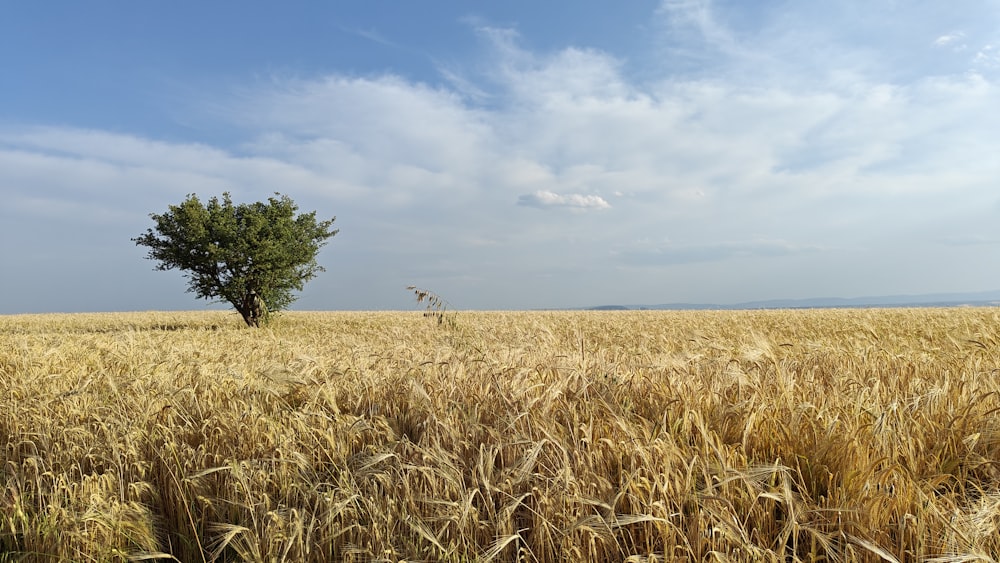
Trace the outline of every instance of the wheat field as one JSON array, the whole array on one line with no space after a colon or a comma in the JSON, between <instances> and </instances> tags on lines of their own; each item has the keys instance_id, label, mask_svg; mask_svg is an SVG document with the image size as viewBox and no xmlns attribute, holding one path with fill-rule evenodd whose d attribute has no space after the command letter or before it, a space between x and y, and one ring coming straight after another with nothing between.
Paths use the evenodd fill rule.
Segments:
<instances>
[{"instance_id":1,"label":"wheat field","mask_svg":"<svg viewBox=\"0 0 1000 563\"><path fill-rule=\"evenodd\" d=\"M0 316L0 432L4 483L0 500L0 561L526 561L831 561L997 561L1000 551L1000 309L923 309L689 312L456 312L441 324L419 313L284 313L265 329L244 329L238 315L220 312Z\"/></svg>"}]
</instances>

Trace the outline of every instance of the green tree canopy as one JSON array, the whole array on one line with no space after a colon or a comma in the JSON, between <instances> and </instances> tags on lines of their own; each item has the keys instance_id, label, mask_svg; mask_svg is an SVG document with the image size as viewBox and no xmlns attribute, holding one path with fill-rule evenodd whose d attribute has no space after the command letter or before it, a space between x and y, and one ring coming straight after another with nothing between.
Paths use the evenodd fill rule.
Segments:
<instances>
[{"instance_id":1,"label":"green tree canopy","mask_svg":"<svg viewBox=\"0 0 1000 563\"><path fill-rule=\"evenodd\" d=\"M181 269L189 280L189 291L202 298L228 302L241 314L247 325L255 327L266 321L270 313L284 309L295 300L292 290L301 291L305 283L325 269L316 263L317 251L339 231L330 229L336 217L326 221L317 221L315 212L296 215L298 208L289 197L277 193L266 202L233 205L229 193L224 193L221 201L214 196L205 206L194 193L179 205L172 205L164 214L150 214L156 225L132 240L138 245L149 247L148 258L159 262L158 270Z\"/></svg>"}]
</instances>

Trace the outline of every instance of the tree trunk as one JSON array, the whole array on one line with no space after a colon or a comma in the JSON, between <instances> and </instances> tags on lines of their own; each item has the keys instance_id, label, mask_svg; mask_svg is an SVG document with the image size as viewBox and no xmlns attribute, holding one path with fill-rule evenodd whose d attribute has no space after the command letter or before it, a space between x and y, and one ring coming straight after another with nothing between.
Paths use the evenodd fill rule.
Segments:
<instances>
[{"instance_id":1,"label":"tree trunk","mask_svg":"<svg viewBox=\"0 0 1000 563\"><path fill-rule=\"evenodd\" d=\"M248 326L254 328L259 328L259 321L254 317L252 313L246 310L240 309L239 311L243 319Z\"/></svg>"},{"instance_id":2,"label":"tree trunk","mask_svg":"<svg viewBox=\"0 0 1000 563\"><path fill-rule=\"evenodd\" d=\"M266 313L266 308L264 302L255 291L251 290L243 297L242 303L234 304L245 322L249 327L258 328Z\"/></svg>"}]
</instances>

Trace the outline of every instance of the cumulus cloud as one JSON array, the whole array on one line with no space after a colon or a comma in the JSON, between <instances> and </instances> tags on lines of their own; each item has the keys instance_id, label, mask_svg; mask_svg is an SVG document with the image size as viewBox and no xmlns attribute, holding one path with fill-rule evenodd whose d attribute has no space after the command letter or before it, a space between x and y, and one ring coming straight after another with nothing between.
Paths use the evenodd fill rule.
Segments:
<instances>
[{"instance_id":1,"label":"cumulus cloud","mask_svg":"<svg viewBox=\"0 0 1000 563\"><path fill-rule=\"evenodd\" d=\"M611 207L609 203L601 197L596 195L570 194L563 195L545 190L540 190L530 194L521 195L518 199L518 205L542 208L563 208L586 209L607 209Z\"/></svg>"}]
</instances>

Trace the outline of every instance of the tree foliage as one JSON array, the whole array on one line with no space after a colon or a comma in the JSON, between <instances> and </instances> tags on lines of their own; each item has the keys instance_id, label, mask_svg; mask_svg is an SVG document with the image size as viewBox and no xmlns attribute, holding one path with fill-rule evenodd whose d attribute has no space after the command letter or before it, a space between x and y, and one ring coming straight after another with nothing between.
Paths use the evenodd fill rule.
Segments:
<instances>
[{"instance_id":1,"label":"tree foliage","mask_svg":"<svg viewBox=\"0 0 1000 563\"><path fill-rule=\"evenodd\" d=\"M204 205L194 193L179 205L172 205L164 214L150 214L156 225L132 240L138 245L149 247L148 258L159 262L158 270L182 269L189 281L188 291L202 298L228 302L241 314L247 325L255 327L268 320L270 313L284 309L295 300L292 290L301 291L305 283L325 269L316 263L317 251L339 231L330 229L335 219L317 221L315 212L296 215L298 208L289 197L277 193L266 202L234 205L229 193L224 193L221 201L215 196Z\"/></svg>"}]
</instances>

